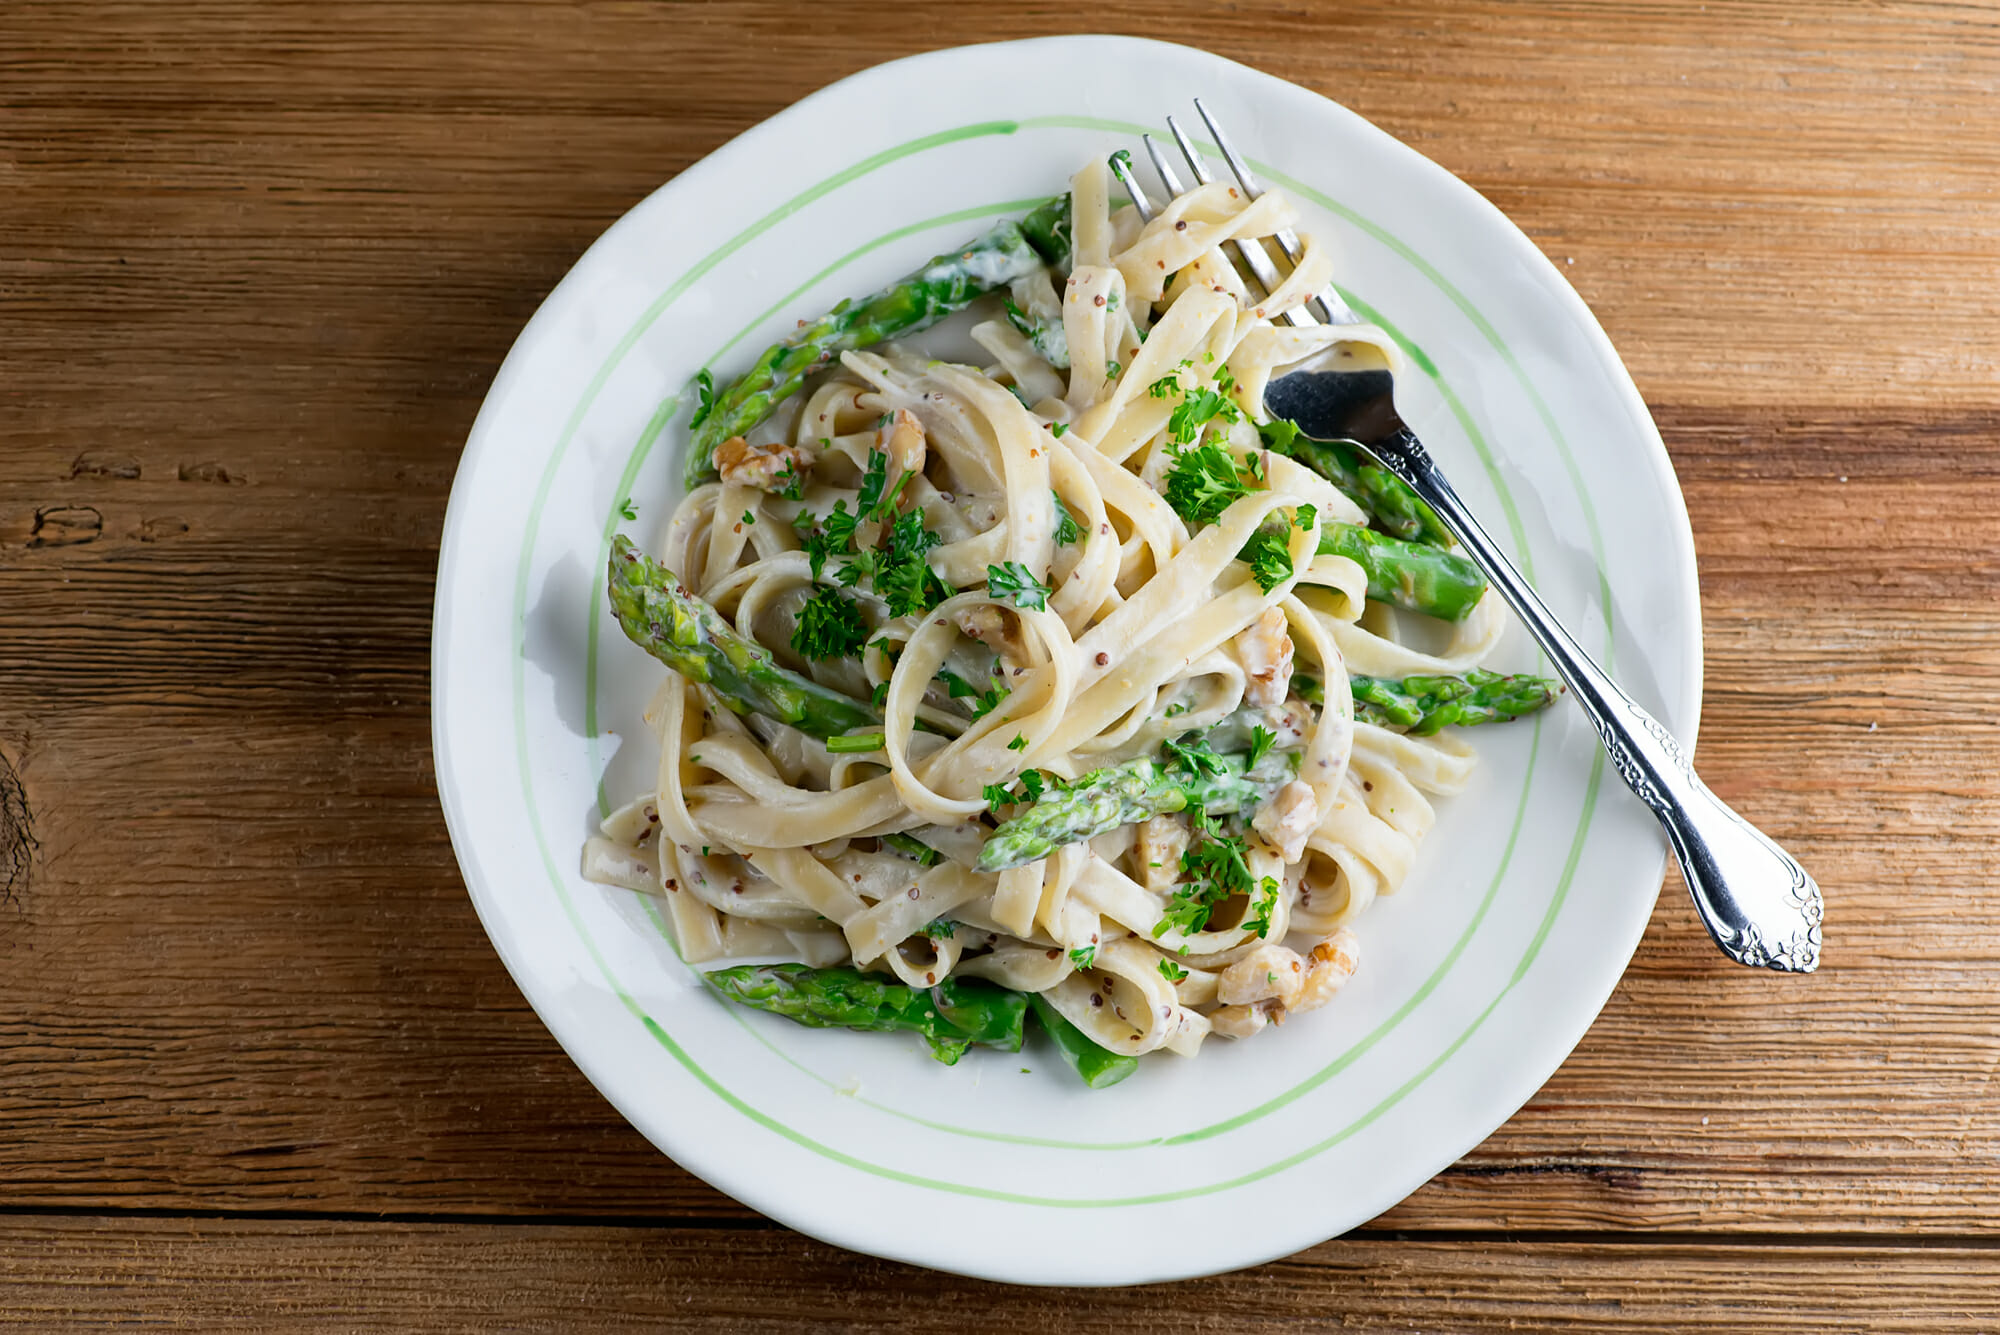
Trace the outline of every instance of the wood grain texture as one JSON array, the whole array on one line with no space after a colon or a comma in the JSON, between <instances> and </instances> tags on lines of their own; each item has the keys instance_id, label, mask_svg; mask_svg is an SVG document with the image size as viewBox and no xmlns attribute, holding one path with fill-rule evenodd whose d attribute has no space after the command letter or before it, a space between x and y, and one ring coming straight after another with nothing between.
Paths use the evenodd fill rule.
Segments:
<instances>
[{"instance_id":1,"label":"wood grain texture","mask_svg":"<svg viewBox=\"0 0 2000 1335\"><path fill-rule=\"evenodd\" d=\"M1596 1243L1423 1241L1373 1236L1324 1244L1253 1272L1124 1290L1036 1289L984 1283L857 1256L791 1234L768 1230L62 1218L0 1221L0 1326L61 1324L271 1331L302 1329L602 1330L776 1332L989 1330L1289 1332L1304 1329L1419 1329L1432 1335L1530 1330L1655 1335L1698 1329L1728 1335L1865 1330L1930 1335L1991 1331L2000 1319L2000 1254L1982 1247L1771 1246L1686 1242L1641 1246Z\"/></svg>"},{"instance_id":2,"label":"wood grain texture","mask_svg":"<svg viewBox=\"0 0 2000 1335\"><path fill-rule=\"evenodd\" d=\"M1991 1329L2000 1160L1994 863L2000 821L2000 8L1950 4L1240 3L1163 18L1159 5L800 4L16 3L0 6L0 1123L0 1317L274 1325L695 1323L918 1326L940 1293L1028 1324L1244 1327L1291 1317L1421 1330L1682 1330L1691 1311L1722 1329ZM1118 1295L1009 1293L852 1258L772 1229L654 1153L586 1084L531 1015L478 929L444 836L428 759L428 626L443 499L478 402L519 327L588 241L648 191L746 127L843 74L926 47L1071 29L1182 34L1338 98L1473 183L1534 237L1593 305L1653 407L1685 490L1700 556L1708 677L1699 755L1711 785L1804 857L1828 891L1827 964L1813 979L1778 981L1725 964L1671 882L1625 981L1577 1053L1506 1128L1378 1223L1391 1230L1228 1279Z\"/></svg>"}]
</instances>

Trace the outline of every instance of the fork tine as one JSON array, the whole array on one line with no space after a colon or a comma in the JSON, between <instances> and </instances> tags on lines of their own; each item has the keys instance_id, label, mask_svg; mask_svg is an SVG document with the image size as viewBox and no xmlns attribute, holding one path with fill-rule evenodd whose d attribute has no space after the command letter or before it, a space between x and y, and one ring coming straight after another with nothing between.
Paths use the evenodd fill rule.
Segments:
<instances>
[{"instance_id":1,"label":"fork tine","mask_svg":"<svg viewBox=\"0 0 2000 1335\"><path fill-rule=\"evenodd\" d=\"M1193 104L1209 130L1226 162L1249 198L1255 201L1263 192L1263 188L1245 161L1236 151L1228 136L1198 97L1193 99Z\"/></svg>"},{"instance_id":2,"label":"fork tine","mask_svg":"<svg viewBox=\"0 0 2000 1335\"><path fill-rule=\"evenodd\" d=\"M1233 244L1266 294L1275 290L1279 279L1267 255L1252 243L1236 240ZM1156 214L1131 170L1129 154L1122 151L1111 158L1111 170L1132 196L1142 218L1150 222ZM1185 188L1164 152L1150 134L1142 134L1142 143L1171 199L1183 193ZM1292 311L1292 323L1312 323L1309 319L1301 320Z\"/></svg>"},{"instance_id":3,"label":"fork tine","mask_svg":"<svg viewBox=\"0 0 2000 1335\"><path fill-rule=\"evenodd\" d=\"M1132 171L1130 153L1122 148L1109 156L1109 169L1125 189L1140 217L1149 223L1155 215L1155 211Z\"/></svg>"},{"instance_id":4,"label":"fork tine","mask_svg":"<svg viewBox=\"0 0 2000 1335\"><path fill-rule=\"evenodd\" d=\"M1198 183L1204 185L1211 183L1212 178L1204 158L1196 149L1193 143L1174 116L1170 115L1165 118L1169 128Z\"/></svg>"},{"instance_id":5,"label":"fork tine","mask_svg":"<svg viewBox=\"0 0 2000 1335\"><path fill-rule=\"evenodd\" d=\"M1142 143L1168 193L1170 199L1185 192L1185 187L1178 178L1170 162L1158 144L1150 134L1141 134Z\"/></svg>"},{"instance_id":6,"label":"fork tine","mask_svg":"<svg viewBox=\"0 0 2000 1335\"><path fill-rule=\"evenodd\" d=\"M1281 286L1282 278L1259 240L1236 238L1230 243L1266 296ZM1169 115L1167 124L1197 181L1204 185L1210 184L1212 179L1205 160L1175 118ZM1309 327L1316 323L1308 312L1300 308L1294 308L1284 314L1285 321L1295 327ZM1149 135L1144 139L1157 164L1161 167L1163 179L1171 179L1159 152Z\"/></svg>"},{"instance_id":7,"label":"fork tine","mask_svg":"<svg viewBox=\"0 0 2000 1335\"><path fill-rule=\"evenodd\" d=\"M1214 138L1216 144L1247 197L1254 201L1263 193L1263 187L1244 159L1237 152L1225 131L1199 98L1194 98L1194 106ZM1328 285L1311 303L1328 323L1359 323L1360 318L1332 286ZM1289 259L1296 264L1304 251L1295 232L1288 227L1275 232L1275 238Z\"/></svg>"}]
</instances>

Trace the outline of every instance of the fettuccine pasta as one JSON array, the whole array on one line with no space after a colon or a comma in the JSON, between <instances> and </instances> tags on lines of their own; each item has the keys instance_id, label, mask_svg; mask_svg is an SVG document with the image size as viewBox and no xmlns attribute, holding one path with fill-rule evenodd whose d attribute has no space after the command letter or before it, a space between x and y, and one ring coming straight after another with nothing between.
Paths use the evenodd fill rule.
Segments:
<instances>
[{"instance_id":1,"label":"fettuccine pasta","mask_svg":"<svg viewBox=\"0 0 2000 1335\"><path fill-rule=\"evenodd\" d=\"M1332 258L1313 240L1275 292L1249 288L1222 247L1298 224L1289 200L1210 184L1178 196L1149 223L1112 204L1104 164L1090 163L1071 181L1068 259L1011 278L970 331L988 364L954 365L895 342L842 350L783 412L715 448L713 479L691 489L636 570L715 612L714 642L760 646L744 677L812 684L807 705L771 704L723 670L668 669L645 715L660 753L655 782L612 814L583 851L586 876L661 898L682 957L696 965L743 956L857 970L950 1013L945 981L973 979L1037 998L1106 1054L1195 1053L1213 1033L1240 1039L1329 1000L1359 960L1358 920L1404 882L1433 819L1432 798L1462 789L1475 757L1458 735L1385 719L1367 692L1477 672L1504 626L1493 597L1473 591L1457 619L1427 618L1370 594L1381 578L1333 539L1372 522L1349 488L1274 446L1261 395L1272 375L1305 360L1394 369L1397 349L1380 328L1284 323L1330 277Z\"/></svg>"}]
</instances>

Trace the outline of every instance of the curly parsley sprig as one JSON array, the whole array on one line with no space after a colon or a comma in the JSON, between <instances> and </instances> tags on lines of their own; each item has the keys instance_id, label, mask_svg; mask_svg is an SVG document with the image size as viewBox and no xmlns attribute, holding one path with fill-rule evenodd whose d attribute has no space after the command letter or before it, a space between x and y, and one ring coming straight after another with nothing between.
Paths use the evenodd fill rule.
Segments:
<instances>
[{"instance_id":1,"label":"curly parsley sprig","mask_svg":"<svg viewBox=\"0 0 2000 1335\"><path fill-rule=\"evenodd\" d=\"M1049 588L1038 580L1025 564L1014 560L988 566L988 594L996 601L1010 601L1017 608L1039 611L1046 610Z\"/></svg>"},{"instance_id":2,"label":"curly parsley sprig","mask_svg":"<svg viewBox=\"0 0 2000 1335\"><path fill-rule=\"evenodd\" d=\"M831 586L819 585L800 609L791 639L792 646L801 656L811 660L843 659L857 654L873 632L855 601Z\"/></svg>"},{"instance_id":3,"label":"curly parsley sprig","mask_svg":"<svg viewBox=\"0 0 2000 1335\"><path fill-rule=\"evenodd\" d=\"M1164 495L1170 507L1186 521L1196 524L1213 523L1235 501L1249 494L1254 488L1254 480L1225 446L1215 443L1207 443L1196 446L1169 445L1171 464L1165 479Z\"/></svg>"},{"instance_id":4,"label":"curly parsley sprig","mask_svg":"<svg viewBox=\"0 0 2000 1335\"><path fill-rule=\"evenodd\" d=\"M998 678L989 679L989 689L982 691L949 670L942 670L936 676L945 684L949 698L971 700L972 720L977 720L993 710L1010 692L1010 688Z\"/></svg>"},{"instance_id":5,"label":"curly parsley sprig","mask_svg":"<svg viewBox=\"0 0 2000 1335\"><path fill-rule=\"evenodd\" d=\"M1278 883L1274 877L1254 878L1247 865L1245 840L1222 833L1199 808L1192 813L1197 837L1181 855L1180 869L1183 880L1175 890L1152 934L1157 938L1172 929L1185 936L1194 936L1206 929L1216 907L1240 895L1249 903L1242 926L1262 937L1268 932L1278 893Z\"/></svg>"}]
</instances>

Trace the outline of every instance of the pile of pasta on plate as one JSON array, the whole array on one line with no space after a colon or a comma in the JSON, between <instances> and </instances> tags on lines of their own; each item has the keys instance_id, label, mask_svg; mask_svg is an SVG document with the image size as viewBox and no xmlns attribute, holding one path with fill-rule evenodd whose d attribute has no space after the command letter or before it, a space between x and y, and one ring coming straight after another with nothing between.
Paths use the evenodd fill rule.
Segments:
<instances>
[{"instance_id":1,"label":"pile of pasta on plate","mask_svg":"<svg viewBox=\"0 0 2000 1335\"><path fill-rule=\"evenodd\" d=\"M918 1031L946 1064L976 1045L1019 1051L1030 1017L1091 1088L1117 1083L1155 1050L1193 1057L1211 1035L1244 1039L1332 1000L1362 955L1356 920L1407 876L1438 796L1463 787L1476 756L1452 728L1527 714L1554 699L1552 682L1484 670L1505 622L1483 579L1424 505L1351 443L1310 441L1262 412L1264 385L1293 363L1393 371L1396 350L1376 326L1286 323L1333 276L1330 258L1310 236L1273 292L1247 285L1224 243L1260 244L1299 221L1286 197L1209 184L1175 197L1149 222L1111 200L1106 163L1091 161L1060 195L882 291L811 320L720 390L704 371L687 457L688 493L649 548L618 536L609 555L608 599L626 634L667 668L645 715L659 744L657 783L611 815L583 850L587 877L662 898L684 960L757 959L700 973L720 996L816 1026ZM907 339L962 311L985 365L938 360Z\"/></svg>"}]
</instances>

